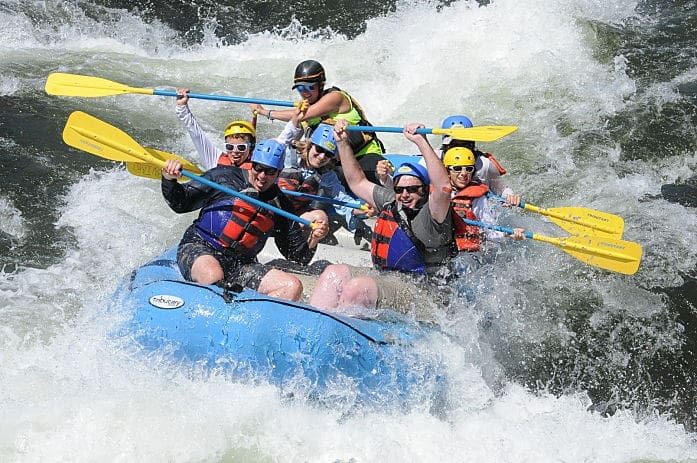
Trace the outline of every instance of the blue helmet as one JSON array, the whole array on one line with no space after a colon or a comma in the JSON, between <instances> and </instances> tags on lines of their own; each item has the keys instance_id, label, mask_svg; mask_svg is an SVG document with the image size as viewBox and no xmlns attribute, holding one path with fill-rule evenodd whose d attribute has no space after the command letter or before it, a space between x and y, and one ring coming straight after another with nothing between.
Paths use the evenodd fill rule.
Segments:
<instances>
[{"instance_id":1,"label":"blue helmet","mask_svg":"<svg viewBox=\"0 0 697 463\"><path fill-rule=\"evenodd\" d=\"M441 123L441 128L451 128L455 126L461 126L465 128L472 128L473 124L471 120L466 116L462 115L453 115L455 116L450 116L443 120L442 125Z\"/></svg>"},{"instance_id":2,"label":"blue helmet","mask_svg":"<svg viewBox=\"0 0 697 463\"><path fill-rule=\"evenodd\" d=\"M265 139L256 144L251 158L251 162L265 165L280 170L284 169L285 146L274 139Z\"/></svg>"},{"instance_id":3,"label":"blue helmet","mask_svg":"<svg viewBox=\"0 0 697 463\"><path fill-rule=\"evenodd\" d=\"M329 152L335 157L338 153L338 148L334 137L332 125L322 123L318 125L311 135L311 142L316 145Z\"/></svg>"},{"instance_id":4,"label":"blue helmet","mask_svg":"<svg viewBox=\"0 0 697 463\"><path fill-rule=\"evenodd\" d=\"M396 182L398 177L405 175L413 176L418 178L426 185L430 185L430 180L426 168L420 164L416 163L407 162L398 166L395 170L393 174L393 182L397 183Z\"/></svg>"}]
</instances>

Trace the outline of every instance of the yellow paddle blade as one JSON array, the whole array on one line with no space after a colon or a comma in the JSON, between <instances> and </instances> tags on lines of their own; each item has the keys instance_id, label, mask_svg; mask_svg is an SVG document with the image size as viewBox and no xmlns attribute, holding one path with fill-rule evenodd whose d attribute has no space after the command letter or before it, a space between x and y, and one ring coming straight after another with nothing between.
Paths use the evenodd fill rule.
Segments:
<instances>
[{"instance_id":1,"label":"yellow paddle blade","mask_svg":"<svg viewBox=\"0 0 697 463\"><path fill-rule=\"evenodd\" d=\"M141 177L159 180L161 179L161 168L151 165L153 164L138 162L126 162L126 166L129 173ZM174 159L182 163L184 169L196 175L200 175L203 173L196 165L185 159L176 155L155 149L150 148L146 148L147 152L155 157L164 161L168 159ZM188 182L190 178L182 177L177 181L182 182Z\"/></svg>"},{"instance_id":2,"label":"yellow paddle blade","mask_svg":"<svg viewBox=\"0 0 697 463\"><path fill-rule=\"evenodd\" d=\"M554 223L571 234L576 235L583 235L590 234L601 235L621 240L624 228L624 219L619 216L605 212L587 208L579 207L563 207L546 209L525 203L524 209L539 213L548 217Z\"/></svg>"},{"instance_id":3,"label":"yellow paddle blade","mask_svg":"<svg viewBox=\"0 0 697 463\"><path fill-rule=\"evenodd\" d=\"M105 79L96 77L61 73L53 73L48 76L45 87L45 91L51 95L86 97L99 97L126 94L153 94L154 89L135 88L131 87Z\"/></svg>"},{"instance_id":4,"label":"yellow paddle blade","mask_svg":"<svg viewBox=\"0 0 697 463\"><path fill-rule=\"evenodd\" d=\"M609 237L588 235L584 236L575 236L556 238L533 234L532 238L536 240L554 244L572 256L587 264L608 270L629 275L636 273L639 267L643 251L639 243L614 239Z\"/></svg>"},{"instance_id":5,"label":"yellow paddle blade","mask_svg":"<svg viewBox=\"0 0 697 463\"><path fill-rule=\"evenodd\" d=\"M106 159L124 162L134 162L139 163L148 162L162 167L166 162L155 157L124 132L98 119L83 112L75 111L69 117L63 132L63 140L68 145Z\"/></svg>"},{"instance_id":6,"label":"yellow paddle blade","mask_svg":"<svg viewBox=\"0 0 697 463\"><path fill-rule=\"evenodd\" d=\"M476 126L469 128L460 127L446 128L433 128L431 132L435 135L441 135L450 136L455 139L472 141L489 142L495 141L516 131L518 127L516 126Z\"/></svg>"}]
</instances>

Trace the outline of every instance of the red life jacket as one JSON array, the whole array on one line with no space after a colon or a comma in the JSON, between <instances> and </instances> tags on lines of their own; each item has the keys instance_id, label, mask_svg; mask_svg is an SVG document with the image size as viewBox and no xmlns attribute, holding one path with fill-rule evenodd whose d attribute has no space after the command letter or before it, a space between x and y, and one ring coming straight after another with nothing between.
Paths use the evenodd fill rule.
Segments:
<instances>
[{"instance_id":1,"label":"red life jacket","mask_svg":"<svg viewBox=\"0 0 697 463\"><path fill-rule=\"evenodd\" d=\"M316 172L305 178L302 172L295 168L286 168L281 171L278 180L278 186L282 189L315 195L319 195L319 188L321 181L321 176ZM297 196L286 195L291 201L295 207L296 211L304 208L308 206L312 198L308 198Z\"/></svg>"},{"instance_id":2,"label":"red life jacket","mask_svg":"<svg viewBox=\"0 0 697 463\"><path fill-rule=\"evenodd\" d=\"M478 220L472 209L472 204L475 199L486 195L489 190L488 186L477 181L473 181L457 193L451 200L451 205L455 213L453 215L453 225L454 243L458 252L464 251L471 252L479 251L481 243L482 236L480 228L466 223L461 219Z\"/></svg>"},{"instance_id":3,"label":"red life jacket","mask_svg":"<svg viewBox=\"0 0 697 463\"><path fill-rule=\"evenodd\" d=\"M476 154L486 157L497 169L501 176L506 174L506 170L505 169L493 155L493 154L487 152L487 153L482 152L478 151Z\"/></svg>"},{"instance_id":4,"label":"red life jacket","mask_svg":"<svg viewBox=\"0 0 697 463\"><path fill-rule=\"evenodd\" d=\"M202 209L199 217L195 222L195 226L200 235L208 242L217 249L229 249L240 255L241 260L251 260L260 252L269 236L273 233L275 221L275 214L267 209L255 206L238 198L224 200ZM241 192L252 197L258 197L258 193L255 189L251 188ZM277 197L268 203L278 207L282 207Z\"/></svg>"},{"instance_id":5,"label":"red life jacket","mask_svg":"<svg viewBox=\"0 0 697 463\"><path fill-rule=\"evenodd\" d=\"M232 160L224 153L219 156L217 164L219 166L233 166L236 164L233 164ZM244 163L238 166L238 167L242 169L247 170L251 169L251 162L248 158Z\"/></svg>"},{"instance_id":6,"label":"red life jacket","mask_svg":"<svg viewBox=\"0 0 697 463\"><path fill-rule=\"evenodd\" d=\"M423 255L423 245L413 234L405 218L400 215L396 203L394 203L380 211L373 231L371 245L371 255L373 263L376 268L398 270L406 272L422 274L426 274L426 264Z\"/></svg>"}]
</instances>

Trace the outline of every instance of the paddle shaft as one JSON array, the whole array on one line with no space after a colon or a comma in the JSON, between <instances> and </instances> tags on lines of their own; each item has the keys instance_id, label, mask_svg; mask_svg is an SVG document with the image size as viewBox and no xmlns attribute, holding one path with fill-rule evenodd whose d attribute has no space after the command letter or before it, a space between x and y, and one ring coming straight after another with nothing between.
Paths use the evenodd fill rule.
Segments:
<instances>
[{"instance_id":1,"label":"paddle shaft","mask_svg":"<svg viewBox=\"0 0 697 463\"><path fill-rule=\"evenodd\" d=\"M303 197L319 201L346 207L357 209L366 210L366 205L356 202L350 202L322 196L307 193L284 189L281 189L282 192L290 196Z\"/></svg>"},{"instance_id":2,"label":"paddle shaft","mask_svg":"<svg viewBox=\"0 0 697 463\"><path fill-rule=\"evenodd\" d=\"M279 215L307 226L312 227L312 222L274 206L263 202L239 192L182 169L182 175L196 181L262 208L270 210ZM139 146L140 150L135 149L124 145L116 141L107 139L89 130L79 127L71 126L70 128L84 137L89 140L93 140L99 143L136 158L144 162L164 167L167 162L156 158L150 154L143 148Z\"/></svg>"},{"instance_id":3,"label":"paddle shaft","mask_svg":"<svg viewBox=\"0 0 697 463\"><path fill-rule=\"evenodd\" d=\"M348 131L373 132L381 132L402 133L405 129L402 127L380 126L367 126L349 125L344 128ZM421 134L433 134L433 128L420 128L416 130L416 133Z\"/></svg>"},{"instance_id":4,"label":"paddle shaft","mask_svg":"<svg viewBox=\"0 0 697 463\"><path fill-rule=\"evenodd\" d=\"M459 126L449 128L419 128L414 131L418 134L428 134L450 136L456 139L465 140L487 142L495 141L514 132L518 128L515 126L478 126L466 128ZM404 129L402 127L370 126L359 126L351 125L346 127L348 131L371 132L383 132L402 133Z\"/></svg>"},{"instance_id":5,"label":"paddle shaft","mask_svg":"<svg viewBox=\"0 0 697 463\"><path fill-rule=\"evenodd\" d=\"M293 102L273 100L232 96L217 95L211 94L206 94L187 92L187 96L190 98L221 101L244 103L249 103L264 104L274 106L295 107ZM179 97L180 95L175 92L171 91L152 89L152 95L164 96Z\"/></svg>"},{"instance_id":6,"label":"paddle shaft","mask_svg":"<svg viewBox=\"0 0 697 463\"><path fill-rule=\"evenodd\" d=\"M200 176L194 174L182 169L182 175L218 190L231 195L258 206L269 210L288 219L301 223L312 228L312 222L308 220L271 205L258 200L243 194ZM164 166L164 162L160 165Z\"/></svg>"}]
</instances>

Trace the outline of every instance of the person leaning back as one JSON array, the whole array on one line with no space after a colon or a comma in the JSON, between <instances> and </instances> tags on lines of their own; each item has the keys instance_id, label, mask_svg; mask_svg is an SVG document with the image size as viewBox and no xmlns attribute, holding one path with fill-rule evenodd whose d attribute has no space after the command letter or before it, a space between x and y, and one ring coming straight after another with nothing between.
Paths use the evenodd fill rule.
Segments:
<instances>
[{"instance_id":1,"label":"person leaning back","mask_svg":"<svg viewBox=\"0 0 697 463\"><path fill-rule=\"evenodd\" d=\"M311 230L264 207L260 207L195 181L183 184L176 181L181 175L181 162L169 159L162 171L162 193L173 212L182 213L200 209L199 216L185 232L178 246L177 261L185 279L202 284L240 285L267 295L297 301L302 293L302 284L297 277L259 263L256 258L270 236L274 235L279 251L289 260L304 265L312 259L318 242L328 234L328 223L315 222ZM256 146L251 159L252 168L247 171L235 166L219 166L205 172L202 177L260 201L289 212L293 212L293 206L277 187L276 182L284 162L285 146L275 140L263 140Z\"/></svg>"}]
</instances>

